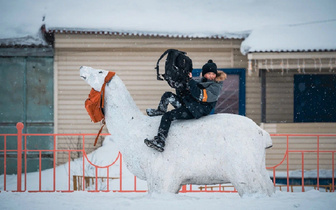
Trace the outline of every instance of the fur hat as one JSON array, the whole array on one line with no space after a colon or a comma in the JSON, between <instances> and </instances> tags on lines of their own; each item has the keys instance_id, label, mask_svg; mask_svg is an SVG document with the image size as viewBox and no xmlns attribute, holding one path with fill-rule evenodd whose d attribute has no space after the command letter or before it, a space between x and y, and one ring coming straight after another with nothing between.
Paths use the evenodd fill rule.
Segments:
<instances>
[{"instance_id":1,"label":"fur hat","mask_svg":"<svg viewBox=\"0 0 336 210\"><path fill-rule=\"evenodd\" d=\"M202 71L202 76L204 77L205 74L209 72L212 72L216 74L217 76L217 65L210 59L204 66L203 64Z\"/></svg>"}]
</instances>

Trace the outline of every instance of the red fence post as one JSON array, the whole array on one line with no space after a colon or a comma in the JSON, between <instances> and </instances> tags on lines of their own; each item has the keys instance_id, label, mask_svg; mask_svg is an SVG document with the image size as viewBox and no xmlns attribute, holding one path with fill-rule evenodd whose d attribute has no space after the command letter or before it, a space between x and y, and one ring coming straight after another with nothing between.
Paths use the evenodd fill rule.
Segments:
<instances>
[{"instance_id":1,"label":"red fence post","mask_svg":"<svg viewBox=\"0 0 336 210\"><path fill-rule=\"evenodd\" d=\"M187 185L183 185L181 189L181 193L186 193L187 191Z\"/></svg>"},{"instance_id":2,"label":"red fence post","mask_svg":"<svg viewBox=\"0 0 336 210\"><path fill-rule=\"evenodd\" d=\"M122 189L122 155L119 151L120 157L120 192L124 191Z\"/></svg>"},{"instance_id":3,"label":"red fence post","mask_svg":"<svg viewBox=\"0 0 336 210\"><path fill-rule=\"evenodd\" d=\"M287 192L289 192L289 137L287 134L286 152L287 160L287 165L286 163L287 167Z\"/></svg>"},{"instance_id":4,"label":"red fence post","mask_svg":"<svg viewBox=\"0 0 336 210\"><path fill-rule=\"evenodd\" d=\"M320 169L319 164L319 158L320 148L319 150L320 146L320 142L319 144L320 140L320 136L317 136L317 190L319 190L319 167Z\"/></svg>"},{"instance_id":5,"label":"red fence post","mask_svg":"<svg viewBox=\"0 0 336 210\"><path fill-rule=\"evenodd\" d=\"M18 132L17 133L17 191L20 192L22 191L21 185L22 179L21 180L22 170L22 131L24 127L23 123L19 122L16 126Z\"/></svg>"}]
</instances>

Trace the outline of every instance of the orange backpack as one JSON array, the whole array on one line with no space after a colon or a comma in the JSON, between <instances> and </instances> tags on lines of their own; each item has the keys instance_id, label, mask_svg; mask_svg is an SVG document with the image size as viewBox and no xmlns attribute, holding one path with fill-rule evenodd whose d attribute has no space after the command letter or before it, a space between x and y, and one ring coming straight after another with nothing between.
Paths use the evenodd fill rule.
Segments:
<instances>
[{"instance_id":1,"label":"orange backpack","mask_svg":"<svg viewBox=\"0 0 336 210\"><path fill-rule=\"evenodd\" d=\"M89 96L86 100L85 103L85 107L92 121L95 123L102 121L103 124L101 128L98 133L94 143L94 147L96 145L98 138L105 124L105 118L103 110L104 106L105 87L107 82L109 82L115 74L115 72L109 72L107 76L105 78L103 86L102 84L101 92L97 91L93 88L91 90Z\"/></svg>"}]
</instances>

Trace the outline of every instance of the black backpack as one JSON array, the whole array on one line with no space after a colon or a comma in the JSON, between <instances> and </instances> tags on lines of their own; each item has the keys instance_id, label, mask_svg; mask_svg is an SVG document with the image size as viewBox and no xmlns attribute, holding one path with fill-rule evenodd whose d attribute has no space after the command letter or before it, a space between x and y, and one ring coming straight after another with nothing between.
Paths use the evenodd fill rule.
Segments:
<instances>
[{"instance_id":1,"label":"black backpack","mask_svg":"<svg viewBox=\"0 0 336 210\"><path fill-rule=\"evenodd\" d=\"M157 80L166 80L171 87L176 89L178 90L182 90L186 89L188 80L189 80L189 74L193 69L192 65L192 61L187 55L186 57L186 53L175 49L168 49L161 55L157 62L157 64L155 68L157 71ZM160 74L159 69L159 64L160 60L167 54L167 58L165 64L165 72L164 74Z\"/></svg>"}]
</instances>

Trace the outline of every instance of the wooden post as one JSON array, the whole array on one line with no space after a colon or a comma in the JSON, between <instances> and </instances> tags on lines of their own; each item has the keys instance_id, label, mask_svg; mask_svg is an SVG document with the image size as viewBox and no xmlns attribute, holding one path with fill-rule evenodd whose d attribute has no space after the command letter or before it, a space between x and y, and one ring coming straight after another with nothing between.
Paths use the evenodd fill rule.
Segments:
<instances>
[{"instance_id":1,"label":"wooden post","mask_svg":"<svg viewBox=\"0 0 336 210\"><path fill-rule=\"evenodd\" d=\"M77 185L77 176L74 175L73 178L73 185L74 191L77 191L78 190Z\"/></svg>"}]
</instances>

